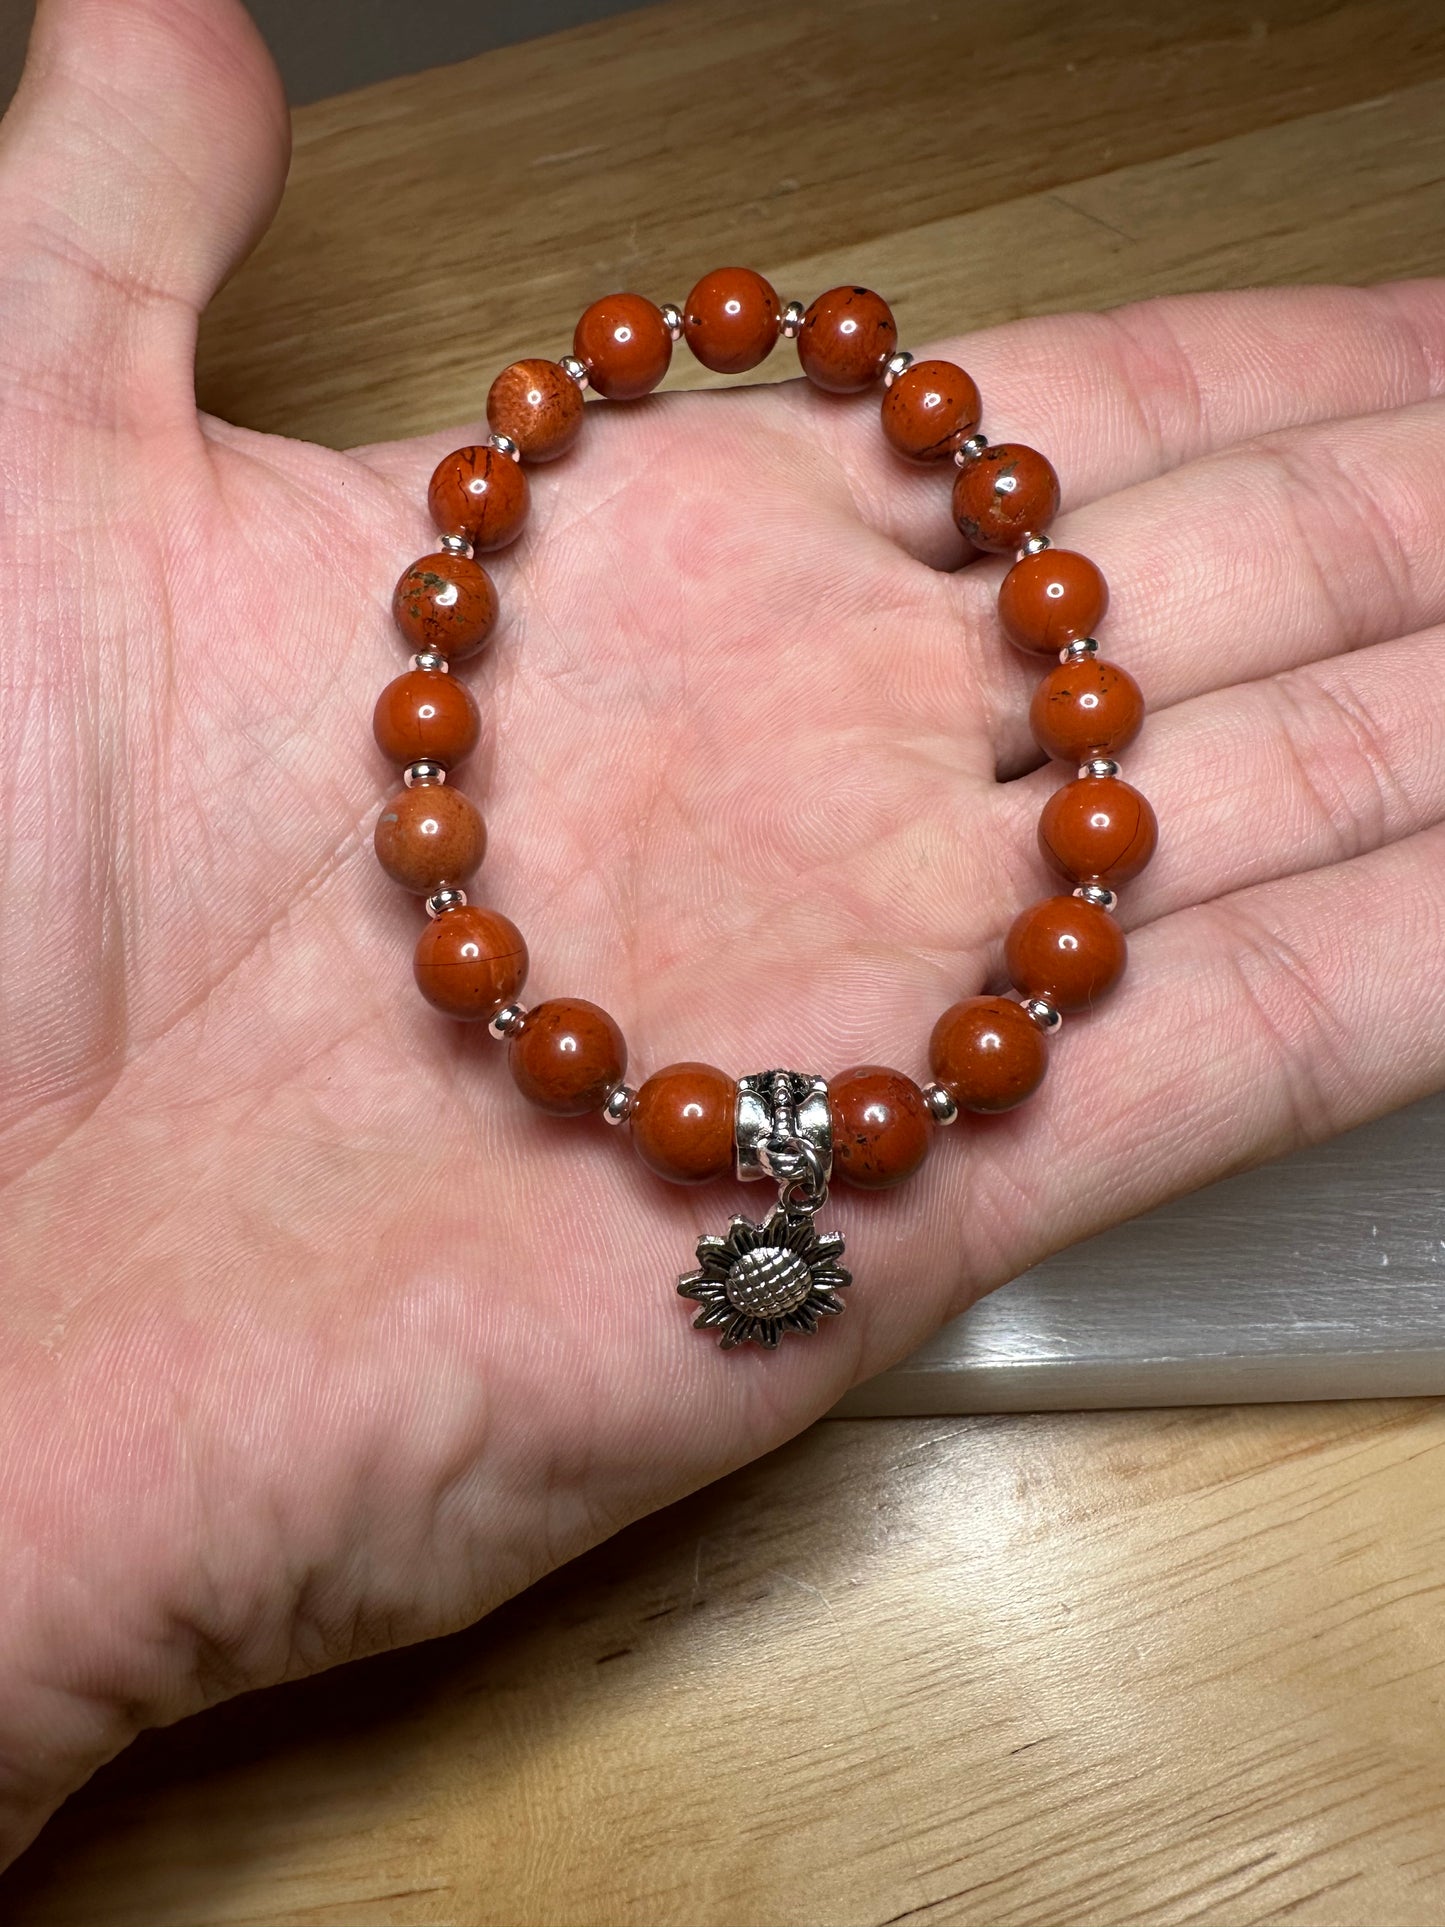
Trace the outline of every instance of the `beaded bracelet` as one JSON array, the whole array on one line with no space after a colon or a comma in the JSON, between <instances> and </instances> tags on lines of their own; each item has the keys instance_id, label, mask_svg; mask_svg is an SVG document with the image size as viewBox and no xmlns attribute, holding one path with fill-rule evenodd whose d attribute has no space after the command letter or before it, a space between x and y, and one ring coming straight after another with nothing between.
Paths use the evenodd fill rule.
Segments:
<instances>
[{"instance_id":1,"label":"beaded bracelet","mask_svg":"<svg viewBox=\"0 0 1445 1927\"><path fill-rule=\"evenodd\" d=\"M703 276L682 309L624 292L593 302L577 323L571 356L517 361L498 375L487 396L488 442L452 452L434 470L427 497L441 543L402 573L392 605L399 630L417 653L377 701L373 732L384 755L403 766L405 788L385 805L376 827L375 851L386 874L423 899L430 919L415 949L415 978L426 1001L451 1018L484 1022L506 1046L511 1074L522 1094L545 1111L624 1123L645 1166L674 1183L704 1183L727 1173L775 1182L779 1201L762 1223L734 1216L725 1236L699 1238L696 1265L676 1286L727 1350L752 1341L769 1348L841 1311L843 1234L815 1229L832 1174L866 1190L893 1186L920 1168L937 1124L1013 1108L1039 1087L1062 1015L1089 1008L1118 984L1127 956L1113 886L1137 876L1154 854L1157 824L1147 800L1120 779L1115 756L1137 736L1144 708L1135 680L1100 657L1093 633L1109 600L1102 573L1084 555L1052 548L1044 531L1059 507L1058 477L1038 451L979 435L979 389L960 366L901 353L890 307L867 288L835 287L804 309L751 270L728 267ZM487 644L498 616L497 592L475 553L506 547L526 521L530 493L522 461L549 461L570 449L582 426L584 388L620 402L650 394L667 371L674 342L683 337L708 369L736 374L760 365L781 335L796 341L803 372L820 390L852 395L881 381L884 437L900 456L917 463L953 460L952 516L975 550L1016 554L997 598L1002 631L1022 651L1059 659L1030 704L1031 731L1046 754L1077 765L1077 776L1048 798L1038 829L1042 857L1075 888L1025 909L1008 932L1004 959L1018 997L970 996L942 1013L931 1035L929 1085L878 1065L858 1065L830 1079L779 1069L734 1079L704 1062L673 1064L628 1087L626 1042L613 1018L593 1003L568 997L522 1006L529 954L519 930L501 913L469 904L463 887L481 864L487 835L477 809L445 779L478 742L476 700L449 668Z\"/></svg>"}]
</instances>

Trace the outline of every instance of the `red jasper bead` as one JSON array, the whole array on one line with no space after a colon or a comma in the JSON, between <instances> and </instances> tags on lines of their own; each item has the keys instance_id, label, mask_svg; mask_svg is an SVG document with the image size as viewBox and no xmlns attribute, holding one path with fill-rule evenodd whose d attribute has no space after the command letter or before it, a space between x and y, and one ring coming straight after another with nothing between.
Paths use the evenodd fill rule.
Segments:
<instances>
[{"instance_id":1,"label":"red jasper bead","mask_svg":"<svg viewBox=\"0 0 1445 1927\"><path fill-rule=\"evenodd\" d=\"M979 424L982 402L975 382L960 366L944 360L915 361L888 385L881 404L881 422L887 441L901 455L918 462L936 461L952 455Z\"/></svg>"},{"instance_id":2,"label":"red jasper bead","mask_svg":"<svg viewBox=\"0 0 1445 1927\"><path fill-rule=\"evenodd\" d=\"M1012 981L1024 996L1043 1000L1064 1014L1085 1010L1113 990L1126 968L1127 948L1123 931L1108 912L1075 896L1058 896L1041 901L1022 912L1010 928L1005 945L1006 965Z\"/></svg>"},{"instance_id":3,"label":"red jasper bead","mask_svg":"<svg viewBox=\"0 0 1445 1927\"><path fill-rule=\"evenodd\" d=\"M684 307L684 336L697 361L716 372L741 373L756 367L768 356L777 341L781 325L781 304L771 284L750 268L731 267L718 269L702 277L690 292Z\"/></svg>"},{"instance_id":4,"label":"red jasper bead","mask_svg":"<svg viewBox=\"0 0 1445 1927\"><path fill-rule=\"evenodd\" d=\"M608 295L591 304L578 320L574 333L574 353L588 369L591 386L604 398L619 400L638 399L653 391L668 371L672 349L671 334L659 307L641 295L626 292Z\"/></svg>"},{"instance_id":5,"label":"red jasper bead","mask_svg":"<svg viewBox=\"0 0 1445 1927\"><path fill-rule=\"evenodd\" d=\"M582 426L584 403L579 386L556 361L536 358L517 361L501 371L489 388L486 406L487 420L495 433L508 435L525 458L535 461L554 460L573 445Z\"/></svg>"},{"instance_id":6,"label":"red jasper bead","mask_svg":"<svg viewBox=\"0 0 1445 1927\"><path fill-rule=\"evenodd\" d=\"M647 1167L669 1181L696 1184L725 1175L733 1167L737 1083L723 1072L703 1063L689 1062L672 1065L650 1076L640 1087L630 1121L634 1149Z\"/></svg>"},{"instance_id":7,"label":"red jasper bead","mask_svg":"<svg viewBox=\"0 0 1445 1927\"><path fill-rule=\"evenodd\" d=\"M1057 476L1045 457L1023 444L1000 443L987 447L959 471L953 487L952 510L958 528L975 547L988 551L1005 551L1019 547L1027 535L1043 533L1058 511L1060 494Z\"/></svg>"},{"instance_id":8,"label":"red jasper bead","mask_svg":"<svg viewBox=\"0 0 1445 1927\"><path fill-rule=\"evenodd\" d=\"M1093 635L1108 606L1108 587L1102 574L1090 559L1073 551L1050 548L1017 561L1000 586L998 606L1001 623L1010 640L1024 650L1054 655L1072 640Z\"/></svg>"},{"instance_id":9,"label":"red jasper bead","mask_svg":"<svg viewBox=\"0 0 1445 1927\"><path fill-rule=\"evenodd\" d=\"M455 662L473 654L488 640L498 614L496 590L485 568L475 560L442 551L419 558L402 574L393 593L393 614L402 637L417 651L433 651Z\"/></svg>"},{"instance_id":10,"label":"red jasper bead","mask_svg":"<svg viewBox=\"0 0 1445 1927\"><path fill-rule=\"evenodd\" d=\"M427 785L402 790L387 802L377 820L373 845L380 866L394 882L417 895L428 895L445 885L463 885L479 868L486 850L485 822L466 796L450 786Z\"/></svg>"},{"instance_id":11,"label":"red jasper bead","mask_svg":"<svg viewBox=\"0 0 1445 1927\"><path fill-rule=\"evenodd\" d=\"M520 1093L538 1107L555 1115L580 1115L601 1110L626 1073L627 1051L622 1032L610 1015L596 1005L583 999L554 999L535 1006L509 1035L507 1062Z\"/></svg>"},{"instance_id":12,"label":"red jasper bead","mask_svg":"<svg viewBox=\"0 0 1445 1927\"><path fill-rule=\"evenodd\" d=\"M453 451L438 464L429 484L428 507L440 532L464 536L476 548L486 552L506 546L517 537L525 522L529 505L529 484L519 463L489 446L477 445Z\"/></svg>"},{"instance_id":13,"label":"red jasper bead","mask_svg":"<svg viewBox=\"0 0 1445 1927\"><path fill-rule=\"evenodd\" d=\"M516 926L500 913L469 904L450 910L428 923L417 942L413 970L422 995L433 1007L456 1019L485 1022L518 996L526 981L529 961L526 944Z\"/></svg>"},{"instance_id":14,"label":"red jasper bead","mask_svg":"<svg viewBox=\"0 0 1445 1927\"><path fill-rule=\"evenodd\" d=\"M807 310L796 341L803 372L814 385L826 391L841 394L859 392L871 386L882 374L884 365L897 346L897 327L888 304L873 291L859 287L838 287L821 294Z\"/></svg>"},{"instance_id":15,"label":"red jasper bead","mask_svg":"<svg viewBox=\"0 0 1445 1927\"><path fill-rule=\"evenodd\" d=\"M1078 764L1095 757L1112 757L1131 743L1139 733L1144 715L1144 701L1136 681L1120 666L1095 658L1061 663L1037 687L1030 706L1030 727L1039 746L1051 757Z\"/></svg>"},{"instance_id":16,"label":"red jasper bead","mask_svg":"<svg viewBox=\"0 0 1445 1927\"><path fill-rule=\"evenodd\" d=\"M383 755L402 766L420 760L431 760L449 770L472 752L480 735L480 715L475 700L464 684L450 674L412 669L392 681L379 695L373 715L374 737Z\"/></svg>"},{"instance_id":17,"label":"red jasper bead","mask_svg":"<svg viewBox=\"0 0 1445 1927\"><path fill-rule=\"evenodd\" d=\"M833 1133L833 1169L844 1181L861 1188L888 1188L908 1178L920 1167L930 1148L934 1126L922 1090L909 1077L883 1066L857 1066L828 1081L828 1091Z\"/></svg>"},{"instance_id":18,"label":"red jasper bead","mask_svg":"<svg viewBox=\"0 0 1445 1927\"><path fill-rule=\"evenodd\" d=\"M1062 875L1076 882L1096 881L1108 887L1129 881L1141 873L1153 856L1157 842L1157 822L1151 806L1138 791L1116 777L1083 777L1064 785L1049 798L1041 813L1038 832L1039 847L1046 860Z\"/></svg>"},{"instance_id":19,"label":"red jasper bead","mask_svg":"<svg viewBox=\"0 0 1445 1927\"><path fill-rule=\"evenodd\" d=\"M930 1064L934 1078L963 1109L985 1113L1003 1112L1024 1101L1037 1089L1047 1069L1048 1051L1044 1035L1018 1003L1004 997L977 996L957 1003L939 1017L930 1042Z\"/></svg>"}]
</instances>

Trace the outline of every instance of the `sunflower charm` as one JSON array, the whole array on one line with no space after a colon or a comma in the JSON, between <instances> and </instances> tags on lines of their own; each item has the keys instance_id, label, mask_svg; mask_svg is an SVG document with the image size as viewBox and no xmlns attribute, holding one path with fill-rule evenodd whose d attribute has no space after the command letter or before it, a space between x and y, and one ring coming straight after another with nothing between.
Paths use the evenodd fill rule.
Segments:
<instances>
[{"instance_id":1,"label":"sunflower charm","mask_svg":"<svg viewBox=\"0 0 1445 1927\"><path fill-rule=\"evenodd\" d=\"M842 1232L817 1233L810 1210L789 1210L781 1200L767 1219L757 1225L740 1216L732 1218L726 1236L703 1235L695 1246L699 1269L680 1277L677 1292L701 1305L694 1327L719 1330L721 1349L731 1350L751 1340L767 1348L776 1348L785 1332L815 1333L821 1318L839 1315L845 1307L837 1293L852 1283L849 1271L837 1262L845 1251Z\"/></svg>"}]
</instances>

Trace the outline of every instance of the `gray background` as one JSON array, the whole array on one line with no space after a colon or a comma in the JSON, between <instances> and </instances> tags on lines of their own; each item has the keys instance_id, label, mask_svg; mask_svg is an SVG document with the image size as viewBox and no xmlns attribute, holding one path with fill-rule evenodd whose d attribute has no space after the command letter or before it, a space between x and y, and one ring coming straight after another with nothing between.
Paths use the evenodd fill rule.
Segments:
<instances>
[{"instance_id":1,"label":"gray background","mask_svg":"<svg viewBox=\"0 0 1445 1927\"><path fill-rule=\"evenodd\" d=\"M394 76L464 59L476 53L629 10L625 0L478 0L464 5L455 0L249 0L250 8L277 61L292 104L300 104ZM0 0L0 102L8 101L19 76L34 0Z\"/></svg>"}]
</instances>

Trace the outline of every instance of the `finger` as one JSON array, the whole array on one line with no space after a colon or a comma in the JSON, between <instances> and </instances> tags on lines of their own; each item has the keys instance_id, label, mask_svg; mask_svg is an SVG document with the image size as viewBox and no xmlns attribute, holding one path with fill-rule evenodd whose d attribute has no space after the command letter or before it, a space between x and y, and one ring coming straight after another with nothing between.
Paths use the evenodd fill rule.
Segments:
<instances>
[{"instance_id":1,"label":"finger","mask_svg":"<svg viewBox=\"0 0 1445 1927\"><path fill-rule=\"evenodd\" d=\"M999 1282L1040 1257L1036 1228L1049 1226L1049 1248L1057 1249L1185 1191L1348 1129L1441 1087L1445 1076L1445 831L1437 827L1351 861L1244 892L1170 917L1136 935L1124 988L1099 1015L1069 1023L1053 1050L1049 1079L1033 1104L970 1133L966 1201L978 1272L968 1291Z\"/></svg>"},{"instance_id":2,"label":"finger","mask_svg":"<svg viewBox=\"0 0 1445 1927\"><path fill-rule=\"evenodd\" d=\"M279 198L289 149L288 120L278 78L258 34L238 0L41 0L22 83L0 129L0 350L10 375L82 410L129 393L163 361L183 375L187 389L195 316L264 228Z\"/></svg>"},{"instance_id":3,"label":"finger","mask_svg":"<svg viewBox=\"0 0 1445 1927\"><path fill-rule=\"evenodd\" d=\"M958 361L977 379L983 398L983 430L992 441L1019 440L1044 452L1059 473L1065 509L1073 509L1254 436L1337 417L1382 411L1445 393L1445 279L1366 288L1316 287L1205 294L1150 300L1104 314L1063 315L1022 321L916 350ZM845 466L865 518L916 557L937 568L955 568L966 552L948 513L952 466L916 469L891 455L880 434L875 400L853 405L816 395L807 403L807 420Z\"/></svg>"},{"instance_id":4,"label":"finger","mask_svg":"<svg viewBox=\"0 0 1445 1927\"><path fill-rule=\"evenodd\" d=\"M1436 629L1182 703L1154 718L1126 772L1153 801L1161 822L1161 849L1153 864L1125 893L1128 921L1140 923L1280 877L1332 865L1419 832L1445 819L1445 706L1433 695L1445 649L1445 629ZM1061 780L1056 766L1006 787L1010 822L1002 834L1007 848L1028 847L1041 805Z\"/></svg>"},{"instance_id":5,"label":"finger","mask_svg":"<svg viewBox=\"0 0 1445 1927\"><path fill-rule=\"evenodd\" d=\"M1359 858L1181 912L1137 933L1124 986L1096 1015L1069 1020L1050 1052L1049 1076L1031 1103L998 1117L963 1117L937 1144L925 1175L862 1211L838 1199L858 1288L834 1339L841 1360L801 1346L776 1374L795 1411L840 1389L836 1373L871 1376L915 1347L936 1323L1055 1251L1188 1191L1366 1122L1445 1084L1445 830L1438 827Z\"/></svg>"},{"instance_id":6,"label":"finger","mask_svg":"<svg viewBox=\"0 0 1445 1927\"><path fill-rule=\"evenodd\" d=\"M1140 681L1153 711L1198 694L1419 630L1445 618L1445 550L1438 537L1445 506L1445 402L1434 401L1379 415L1288 431L1202 461L1068 516L1057 532L1060 546L1079 548L1097 560L1112 588L1109 612L1100 626L1101 647ZM1007 776L1038 761L1026 718L1043 663L1006 645L995 609L1002 568L992 563L949 585L967 635L978 643L976 668L1001 773Z\"/></svg>"}]
</instances>

